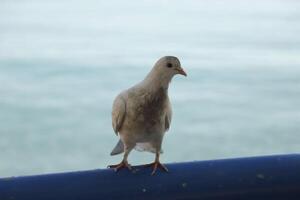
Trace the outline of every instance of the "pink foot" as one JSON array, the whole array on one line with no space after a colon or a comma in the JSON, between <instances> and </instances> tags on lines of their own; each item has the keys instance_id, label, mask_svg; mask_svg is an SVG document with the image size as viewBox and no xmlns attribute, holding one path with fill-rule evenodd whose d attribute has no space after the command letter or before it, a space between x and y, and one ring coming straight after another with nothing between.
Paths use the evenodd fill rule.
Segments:
<instances>
[{"instance_id":1,"label":"pink foot","mask_svg":"<svg viewBox=\"0 0 300 200\"><path fill-rule=\"evenodd\" d=\"M144 165L144 167L152 167L153 169L152 173L150 174L153 175L154 175L158 167L159 168L163 171L166 172L168 172L168 169L162 164L158 161L155 161L155 162L148 164Z\"/></svg>"},{"instance_id":2,"label":"pink foot","mask_svg":"<svg viewBox=\"0 0 300 200\"><path fill-rule=\"evenodd\" d=\"M122 161L121 163L114 165L109 165L108 168L110 168L114 169L115 172L117 172L121 169L124 168L128 168L126 169L131 170L132 169L130 165L129 166L128 162Z\"/></svg>"}]
</instances>

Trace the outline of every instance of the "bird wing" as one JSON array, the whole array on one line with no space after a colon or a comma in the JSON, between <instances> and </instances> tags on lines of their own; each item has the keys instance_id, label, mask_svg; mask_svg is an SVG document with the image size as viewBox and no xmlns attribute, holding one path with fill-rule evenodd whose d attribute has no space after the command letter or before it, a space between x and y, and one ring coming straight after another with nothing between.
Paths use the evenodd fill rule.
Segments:
<instances>
[{"instance_id":1,"label":"bird wing","mask_svg":"<svg viewBox=\"0 0 300 200\"><path fill-rule=\"evenodd\" d=\"M168 99L166 107L166 111L165 122L165 131L168 131L169 130L172 118L172 111L171 104L169 100L170 99Z\"/></svg>"},{"instance_id":2,"label":"bird wing","mask_svg":"<svg viewBox=\"0 0 300 200\"><path fill-rule=\"evenodd\" d=\"M122 125L125 118L126 112L126 100L122 97L121 93L120 95L118 95L114 101L112 111L112 125L115 133L118 135L118 133Z\"/></svg>"}]
</instances>

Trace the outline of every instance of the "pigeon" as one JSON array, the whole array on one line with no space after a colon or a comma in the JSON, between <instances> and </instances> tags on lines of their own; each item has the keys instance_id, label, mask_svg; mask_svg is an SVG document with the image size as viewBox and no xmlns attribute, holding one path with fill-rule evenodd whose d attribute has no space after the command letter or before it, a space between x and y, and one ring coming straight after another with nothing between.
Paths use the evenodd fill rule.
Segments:
<instances>
[{"instance_id":1,"label":"pigeon","mask_svg":"<svg viewBox=\"0 0 300 200\"><path fill-rule=\"evenodd\" d=\"M130 164L128 164L128 154L134 149L140 151L146 151L155 153L155 162L145 165L145 166L153 168L152 175L156 173L157 167L164 171L168 172L168 169L159 161L159 157L162 152L162 143L165 133L169 130L172 117L172 109L168 94L168 88L173 76L179 74L187 76L186 72L183 69L178 58L173 56L166 56L161 58L157 61L152 69L145 78L141 82L122 92L114 99L112 110L112 126L117 136L119 134L120 139L114 149L112 150L111 155L116 155L124 152L123 160L119 164L107 166L117 171L123 168L132 169Z\"/></svg>"}]
</instances>

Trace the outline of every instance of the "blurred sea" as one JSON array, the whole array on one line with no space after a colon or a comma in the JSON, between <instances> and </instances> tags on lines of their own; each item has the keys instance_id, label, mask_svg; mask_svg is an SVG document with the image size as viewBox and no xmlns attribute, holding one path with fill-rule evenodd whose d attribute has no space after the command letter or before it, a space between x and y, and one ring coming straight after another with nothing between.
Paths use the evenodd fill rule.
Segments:
<instances>
[{"instance_id":1,"label":"blurred sea","mask_svg":"<svg viewBox=\"0 0 300 200\"><path fill-rule=\"evenodd\" d=\"M229 0L225 1L165 0L100 1L96 0L79 1L53 0L2 0L0 4L0 176L21 175L101 168L120 161L121 156L113 157L108 155L118 139L111 128L111 107L113 99L120 91L129 87L141 80L159 57L166 55L174 55L180 58L183 66L188 73L188 77L174 77L169 92L173 106L173 121L163 143L164 154L161 159L164 163L196 160L300 152L300 1L284 0L245 1ZM154 159L154 154L133 152L128 159L133 165L150 162Z\"/></svg>"}]
</instances>

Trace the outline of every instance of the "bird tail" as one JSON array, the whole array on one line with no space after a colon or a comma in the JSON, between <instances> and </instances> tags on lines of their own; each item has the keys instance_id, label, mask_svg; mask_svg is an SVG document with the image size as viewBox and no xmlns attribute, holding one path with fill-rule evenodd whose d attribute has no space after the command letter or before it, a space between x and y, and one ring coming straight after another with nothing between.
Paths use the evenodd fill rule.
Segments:
<instances>
[{"instance_id":1,"label":"bird tail","mask_svg":"<svg viewBox=\"0 0 300 200\"><path fill-rule=\"evenodd\" d=\"M120 153L124 152L124 145L122 141L120 139L110 154L110 155L114 156L113 155L121 154Z\"/></svg>"}]
</instances>

